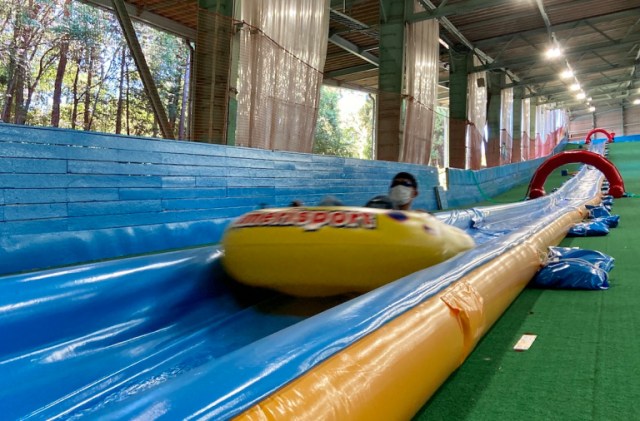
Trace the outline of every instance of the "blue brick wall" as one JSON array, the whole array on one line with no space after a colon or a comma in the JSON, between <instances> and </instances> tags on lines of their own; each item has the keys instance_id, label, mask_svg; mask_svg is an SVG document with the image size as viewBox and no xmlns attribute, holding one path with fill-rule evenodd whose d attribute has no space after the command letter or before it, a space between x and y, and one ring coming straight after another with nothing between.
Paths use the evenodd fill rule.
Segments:
<instances>
[{"instance_id":1,"label":"blue brick wall","mask_svg":"<svg viewBox=\"0 0 640 421\"><path fill-rule=\"evenodd\" d=\"M454 208L463 207L474 203L481 202L507 191L517 185L529 182L538 166L544 162L544 157L540 159L497 167L474 171L467 170L453 169L448 169L448 183L449 191L447 195L448 203L449 207Z\"/></svg>"},{"instance_id":2,"label":"blue brick wall","mask_svg":"<svg viewBox=\"0 0 640 421\"><path fill-rule=\"evenodd\" d=\"M539 159L496 167L488 168L476 171L455 169L448 169L448 186L447 199L449 208L459 208L483 201L507 191L518 185L529 183L535 171L544 161L545 157ZM554 154L563 150L567 141L565 137L554 150Z\"/></svg>"},{"instance_id":3,"label":"blue brick wall","mask_svg":"<svg viewBox=\"0 0 640 421\"><path fill-rule=\"evenodd\" d=\"M362 160L177 141L171 141L44 128L0 124L0 274L219 242L227 222L244 213L262 207L287 206L294 198L315 206L325 195L335 195L347 205L360 206L376 195L386 193L390 179L399 171L411 171L418 179L421 190L414 207L429 210L437 210L434 187L439 185L436 168L411 164ZM484 199L477 186L491 196L528 181L540 160L479 171L450 170L447 198L450 207L464 206Z\"/></svg>"},{"instance_id":4,"label":"blue brick wall","mask_svg":"<svg viewBox=\"0 0 640 421\"><path fill-rule=\"evenodd\" d=\"M0 273L5 273L218 242L228 221L258 207L287 206L294 198L315 206L325 195L335 195L347 205L362 205L373 196L386 193L390 179L398 171L409 171L418 177L421 193L415 204L417 208L436 209L433 187L439 184L435 168L409 164L351 159L177 141L170 141L53 129L0 124Z\"/></svg>"}]
</instances>

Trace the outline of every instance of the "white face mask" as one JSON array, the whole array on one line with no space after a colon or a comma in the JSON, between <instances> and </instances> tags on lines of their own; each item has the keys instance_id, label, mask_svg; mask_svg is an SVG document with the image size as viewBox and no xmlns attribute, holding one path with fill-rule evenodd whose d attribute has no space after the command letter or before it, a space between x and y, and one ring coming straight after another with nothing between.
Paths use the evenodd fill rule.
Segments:
<instances>
[{"instance_id":1,"label":"white face mask","mask_svg":"<svg viewBox=\"0 0 640 421\"><path fill-rule=\"evenodd\" d=\"M398 206L405 205L410 202L413 197L413 188L400 185L398 185L391 188L389 192L389 197L394 204Z\"/></svg>"}]
</instances>

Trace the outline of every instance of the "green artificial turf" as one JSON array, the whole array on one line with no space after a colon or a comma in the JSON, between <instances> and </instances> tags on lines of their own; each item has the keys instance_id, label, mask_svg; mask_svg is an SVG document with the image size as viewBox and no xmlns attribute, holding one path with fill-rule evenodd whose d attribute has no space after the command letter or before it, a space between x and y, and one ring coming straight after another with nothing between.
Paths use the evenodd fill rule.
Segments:
<instances>
[{"instance_id":1,"label":"green artificial turf","mask_svg":"<svg viewBox=\"0 0 640 421\"><path fill-rule=\"evenodd\" d=\"M485 336L462 366L454 373L416 415L414 420L636 420L640 418L640 322L640 200L636 198L621 198L614 201L613 213L621 216L620 225L606 237L566 238L561 245L602 251L616 258L615 267L610 274L610 290L598 291L525 289ZM627 192L640 194L640 143L610 144L610 158L622 174ZM536 334L537 338L528 351L516 352L511 348L524 333ZM519 199L527 186L519 186L496 200ZM548 192L553 184L565 181L556 170L544 185Z\"/></svg>"}]
</instances>

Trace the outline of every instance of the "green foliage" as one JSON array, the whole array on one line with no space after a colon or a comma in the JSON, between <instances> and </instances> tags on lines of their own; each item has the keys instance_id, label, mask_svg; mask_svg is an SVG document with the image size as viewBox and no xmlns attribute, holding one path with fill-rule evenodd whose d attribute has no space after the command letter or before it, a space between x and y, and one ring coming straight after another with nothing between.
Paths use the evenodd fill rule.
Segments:
<instances>
[{"instance_id":1,"label":"green foliage","mask_svg":"<svg viewBox=\"0 0 640 421\"><path fill-rule=\"evenodd\" d=\"M313 152L318 154L357 158L371 158L372 142L372 101L367 101L355 114L355 118L350 119L340 114L339 103L343 96L340 89L322 85Z\"/></svg>"},{"instance_id":2,"label":"green foliage","mask_svg":"<svg viewBox=\"0 0 640 421\"><path fill-rule=\"evenodd\" d=\"M362 108L361 107L357 114L360 140L362 147L360 158L371 159L375 159L374 147L373 140L375 135L373 121L377 117L373 115L374 111L374 99L369 95Z\"/></svg>"},{"instance_id":3,"label":"green foliage","mask_svg":"<svg viewBox=\"0 0 640 421\"><path fill-rule=\"evenodd\" d=\"M313 152L319 154L341 156L349 156L349 148L343 143L339 119L338 106L338 102L341 96L338 90L330 87L322 86L320 97L320 102L316 127L316 132Z\"/></svg>"},{"instance_id":4,"label":"green foliage","mask_svg":"<svg viewBox=\"0 0 640 421\"><path fill-rule=\"evenodd\" d=\"M62 42L68 42L68 59L62 84L59 127L82 129L85 109L88 103L92 130L114 132L119 98L124 97L129 105L121 110L130 110L123 118L123 133L129 131L132 135L153 136L158 134L153 112L118 22L113 13L76 1L70 1L65 12L65 0L40 0L32 2L22 2L18 0L0 0L0 112L4 109L7 98L16 97L8 93L11 81L15 79L14 63L20 60L21 50L28 61L24 67L24 103L19 106L28 110L24 124L50 125L54 86ZM134 24L142 48L157 86L161 100L172 112L175 119L182 110L183 73L189 52L183 40L145 25ZM7 121L13 122L16 108L15 102L11 107ZM123 69L127 81L121 84ZM123 47L127 52L123 63L122 56ZM90 100L86 103L87 92ZM36 37L34 31L40 31Z\"/></svg>"},{"instance_id":5,"label":"green foliage","mask_svg":"<svg viewBox=\"0 0 640 421\"><path fill-rule=\"evenodd\" d=\"M434 119L434 125L432 137L432 143L430 159L430 165L438 167L444 167L444 152L447 127L449 122L449 109L446 107L436 107Z\"/></svg>"},{"instance_id":6,"label":"green foliage","mask_svg":"<svg viewBox=\"0 0 640 421\"><path fill-rule=\"evenodd\" d=\"M66 33L71 37L71 39L85 45L94 45L100 42L104 28L113 25L108 25L108 21L115 18L110 14L103 11L95 7L75 1L69 6L69 18L65 18L63 22L56 30ZM118 40L122 39L120 31L114 31L110 33L110 38Z\"/></svg>"}]
</instances>

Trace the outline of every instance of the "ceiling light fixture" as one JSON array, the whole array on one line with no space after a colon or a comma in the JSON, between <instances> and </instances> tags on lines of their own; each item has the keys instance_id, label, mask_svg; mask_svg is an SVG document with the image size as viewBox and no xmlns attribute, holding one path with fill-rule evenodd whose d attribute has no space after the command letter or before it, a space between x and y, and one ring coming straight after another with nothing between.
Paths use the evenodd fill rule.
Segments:
<instances>
[{"instance_id":1,"label":"ceiling light fixture","mask_svg":"<svg viewBox=\"0 0 640 421\"><path fill-rule=\"evenodd\" d=\"M586 98L586 94L583 92L579 92L576 96L577 99L582 99Z\"/></svg>"},{"instance_id":2,"label":"ceiling light fixture","mask_svg":"<svg viewBox=\"0 0 640 421\"><path fill-rule=\"evenodd\" d=\"M590 112L595 112L596 108L593 106L592 105L589 109Z\"/></svg>"},{"instance_id":3,"label":"ceiling light fixture","mask_svg":"<svg viewBox=\"0 0 640 421\"><path fill-rule=\"evenodd\" d=\"M561 78L564 79L568 79L574 76L574 74L572 70L570 69L565 69L560 75Z\"/></svg>"},{"instance_id":4,"label":"ceiling light fixture","mask_svg":"<svg viewBox=\"0 0 640 421\"><path fill-rule=\"evenodd\" d=\"M580 89L580 85L579 83L575 83L571 85L569 89L572 91L576 91Z\"/></svg>"},{"instance_id":5,"label":"ceiling light fixture","mask_svg":"<svg viewBox=\"0 0 640 421\"><path fill-rule=\"evenodd\" d=\"M640 104L640 99L635 99L633 102L634 105L636 105Z\"/></svg>"},{"instance_id":6,"label":"ceiling light fixture","mask_svg":"<svg viewBox=\"0 0 640 421\"><path fill-rule=\"evenodd\" d=\"M549 59L554 59L562 56L562 52L561 51L558 47L554 47L550 48L546 51L545 56Z\"/></svg>"}]
</instances>

